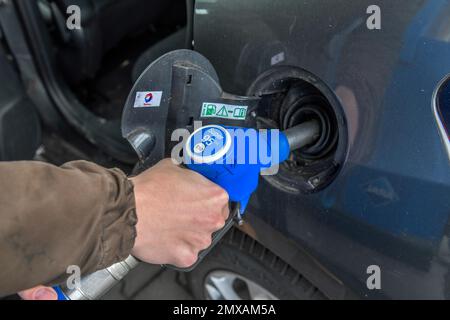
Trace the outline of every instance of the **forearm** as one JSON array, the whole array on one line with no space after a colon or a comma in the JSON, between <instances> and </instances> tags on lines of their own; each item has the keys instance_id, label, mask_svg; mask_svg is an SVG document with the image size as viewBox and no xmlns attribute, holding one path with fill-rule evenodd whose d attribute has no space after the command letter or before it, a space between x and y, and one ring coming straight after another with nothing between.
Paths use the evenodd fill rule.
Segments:
<instances>
[{"instance_id":1,"label":"forearm","mask_svg":"<svg viewBox=\"0 0 450 320\"><path fill-rule=\"evenodd\" d=\"M132 184L121 171L116 169L108 170L91 163L80 161L69 163L61 167L38 162L20 162L0 163L0 259L2 266L0 273L0 295L5 295L40 284L59 282L67 276L66 270L69 265L78 265L83 273L89 273L108 266L125 258L131 252L136 234L135 225L137 221Z\"/></svg>"}]
</instances>

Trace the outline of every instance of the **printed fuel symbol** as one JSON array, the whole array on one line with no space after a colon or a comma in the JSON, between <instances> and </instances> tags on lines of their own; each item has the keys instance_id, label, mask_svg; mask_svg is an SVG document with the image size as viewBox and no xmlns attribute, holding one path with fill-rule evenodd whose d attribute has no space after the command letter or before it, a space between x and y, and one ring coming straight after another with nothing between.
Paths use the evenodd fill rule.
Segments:
<instances>
[{"instance_id":1,"label":"printed fuel symbol","mask_svg":"<svg viewBox=\"0 0 450 320\"><path fill-rule=\"evenodd\" d=\"M211 104L208 104L205 110L204 116L214 116L216 113L216 106Z\"/></svg>"},{"instance_id":2,"label":"printed fuel symbol","mask_svg":"<svg viewBox=\"0 0 450 320\"><path fill-rule=\"evenodd\" d=\"M203 103L201 113L201 117L210 118L214 118L214 117L218 118L238 120L245 120L246 118L248 106L241 106L231 105L216 103L207 103Z\"/></svg>"}]
</instances>

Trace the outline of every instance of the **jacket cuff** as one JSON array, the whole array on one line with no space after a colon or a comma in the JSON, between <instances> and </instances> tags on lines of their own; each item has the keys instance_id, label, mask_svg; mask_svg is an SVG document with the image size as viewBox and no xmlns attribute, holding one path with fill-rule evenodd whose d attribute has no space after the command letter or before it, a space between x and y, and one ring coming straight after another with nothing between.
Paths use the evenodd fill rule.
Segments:
<instances>
[{"instance_id":1,"label":"jacket cuff","mask_svg":"<svg viewBox=\"0 0 450 320\"><path fill-rule=\"evenodd\" d=\"M115 263L122 261L129 256L134 246L136 235L136 230L137 218L133 183L127 177L120 169L108 169L112 179L109 190L110 190L109 202L107 206L101 221L102 226L101 239L101 258L96 268L98 270L108 267Z\"/></svg>"}]
</instances>

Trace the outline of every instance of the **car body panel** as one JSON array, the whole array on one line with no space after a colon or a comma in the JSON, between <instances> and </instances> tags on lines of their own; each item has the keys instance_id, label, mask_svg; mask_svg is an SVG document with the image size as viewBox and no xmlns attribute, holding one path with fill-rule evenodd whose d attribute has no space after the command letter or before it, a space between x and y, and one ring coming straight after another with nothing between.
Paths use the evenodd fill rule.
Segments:
<instances>
[{"instance_id":1,"label":"car body panel","mask_svg":"<svg viewBox=\"0 0 450 320\"><path fill-rule=\"evenodd\" d=\"M225 1L198 0L196 4L194 38L195 49L209 58L217 71L224 89L235 94L244 94L258 76L275 65L289 65L303 68L321 79L337 96L345 113L349 138L347 158L336 180L324 190L311 195L288 194L263 179L247 210L305 249L360 297L375 298L450 298L450 259L449 244L450 182L449 155L443 143L433 109L434 96L438 86L450 72L450 2L442 0L421 0L377 1L381 11L381 30L369 30L366 24L369 15L366 10L372 3L366 0L357 2L320 0L312 1L229 0ZM367 288L368 266L379 265L381 272L381 290L371 290Z\"/></svg>"}]
</instances>

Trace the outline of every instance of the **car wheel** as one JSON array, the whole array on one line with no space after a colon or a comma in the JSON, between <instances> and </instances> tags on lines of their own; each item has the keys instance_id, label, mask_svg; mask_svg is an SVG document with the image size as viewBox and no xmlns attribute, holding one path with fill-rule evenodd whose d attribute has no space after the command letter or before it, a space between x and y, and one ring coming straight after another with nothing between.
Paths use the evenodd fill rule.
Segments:
<instances>
[{"instance_id":1,"label":"car wheel","mask_svg":"<svg viewBox=\"0 0 450 320\"><path fill-rule=\"evenodd\" d=\"M327 299L324 295L310 282L281 259L250 237L237 229L233 228L224 238L218 246L212 250L202 263L186 276L190 290L196 299L219 300L267 300L290 299Z\"/></svg>"}]
</instances>

